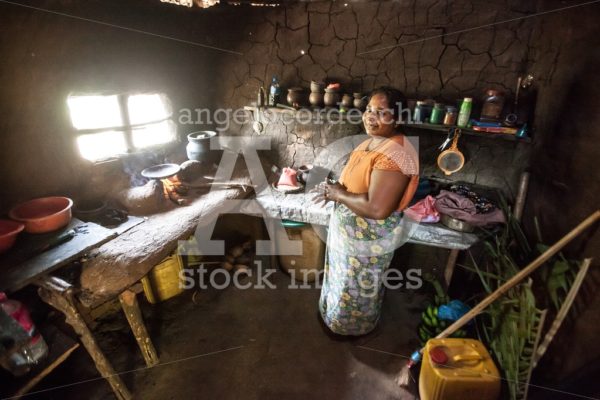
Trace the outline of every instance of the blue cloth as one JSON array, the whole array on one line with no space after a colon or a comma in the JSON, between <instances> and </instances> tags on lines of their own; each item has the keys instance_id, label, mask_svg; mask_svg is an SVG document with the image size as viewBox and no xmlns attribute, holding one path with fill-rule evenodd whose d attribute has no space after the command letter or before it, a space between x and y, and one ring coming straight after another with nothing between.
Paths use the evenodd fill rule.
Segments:
<instances>
[{"instance_id":1,"label":"blue cloth","mask_svg":"<svg viewBox=\"0 0 600 400\"><path fill-rule=\"evenodd\" d=\"M438 318L443 320L454 321L458 320L470 310L468 306L459 300L453 300L445 305L440 306L438 309Z\"/></svg>"}]
</instances>

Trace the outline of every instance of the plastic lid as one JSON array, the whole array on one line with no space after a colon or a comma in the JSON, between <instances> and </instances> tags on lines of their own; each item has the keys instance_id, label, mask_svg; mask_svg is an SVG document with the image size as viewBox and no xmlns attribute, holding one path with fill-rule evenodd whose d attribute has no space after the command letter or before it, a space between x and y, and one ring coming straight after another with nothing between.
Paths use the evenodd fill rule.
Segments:
<instances>
[{"instance_id":1,"label":"plastic lid","mask_svg":"<svg viewBox=\"0 0 600 400\"><path fill-rule=\"evenodd\" d=\"M429 353L431 360L434 364L443 365L445 365L448 361L448 357L444 350L441 346L436 346L431 349Z\"/></svg>"},{"instance_id":2,"label":"plastic lid","mask_svg":"<svg viewBox=\"0 0 600 400\"><path fill-rule=\"evenodd\" d=\"M470 97L465 97L463 101L466 102L472 102L473 99Z\"/></svg>"}]
</instances>

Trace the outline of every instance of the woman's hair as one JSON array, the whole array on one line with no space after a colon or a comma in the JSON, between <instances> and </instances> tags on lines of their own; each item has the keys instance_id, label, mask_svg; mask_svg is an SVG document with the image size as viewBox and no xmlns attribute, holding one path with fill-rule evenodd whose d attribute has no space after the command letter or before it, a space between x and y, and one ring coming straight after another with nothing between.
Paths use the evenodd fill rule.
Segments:
<instances>
[{"instance_id":1,"label":"woman's hair","mask_svg":"<svg viewBox=\"0 0 600 400\"><path fill-rule=\"evenodd\" d=\"M402 92L392 87L387 86L383 86L375 89L370 93L370 97L379 94L385 96L389 107L393 111L393 115L396 122L400 122L401 116L402 107L406 105L406 100Z\"/></svg>"}]
</instances>

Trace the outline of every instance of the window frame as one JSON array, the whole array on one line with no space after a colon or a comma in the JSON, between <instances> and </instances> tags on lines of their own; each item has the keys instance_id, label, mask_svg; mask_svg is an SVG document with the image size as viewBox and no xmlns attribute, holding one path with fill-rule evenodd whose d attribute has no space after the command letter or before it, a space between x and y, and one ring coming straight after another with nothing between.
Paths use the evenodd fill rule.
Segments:
<instances>
[{"instance_id":1,"label":"window frame","mask_svg":"<svg viewBox=\"0 0 600 400\"><path fill-rule=\"evenodd\" d=\"M159 148L163 148L179 141L170 98L163 92L146 91L144 92L125 92L117 93L111 92L95 93L71 93L67 96L67 100L72 97L97 96L117 96L122 122L121 126L111 126L99 128L77 129L73 124L71 120L71 126L77 137L112 131L123 133L126 146L126 152L112 155L107 157L94 160L88 160L95 163L99 163L133 154L153 151ZM134 124L131 123L128 102L129 98L138 95L160 95L166 102L168 113L166 117L142 123ZM133 130L168 121L172 122L175 126L175 134L172 141L157 144L141 148L134 145L133 138ZM71 114L69 109L69 118L71 119Z\"/></svg>"}]
</instances>

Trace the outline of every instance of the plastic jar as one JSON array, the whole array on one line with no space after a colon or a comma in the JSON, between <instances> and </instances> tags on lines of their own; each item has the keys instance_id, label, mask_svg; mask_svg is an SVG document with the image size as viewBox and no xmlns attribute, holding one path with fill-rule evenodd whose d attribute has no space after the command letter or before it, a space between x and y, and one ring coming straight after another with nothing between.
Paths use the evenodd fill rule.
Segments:
<instances>
[{"instance_id":1,"label":"plastic jar","mask_svg":"<svg viewBox=\"0 0 600 400\"><path fill-rule=\"evenodd\" d=\"M440 103L435 103L430 117L430 123L433 124L441 124L444 118L446 107L444 104Z\"/></svg>"},{"instance_id":2,"label":"plastic jar","mask_svg":"<svg viewBox=\"0 0 600 400\"><path fill-rule=\"evenodd\" d=\"M504 106L505 98L504 92L498 90L490 89L486 91L480 119L483 121L499 121L501 117L502 111Z\"/></svg>"},{"instance_id":3,"label":"plastic jar","mask_svg":"<svg viewBox=\"0 0 600 400\"><path fill-rule=\"evenodd\" d=\"M446 115L445 113L443 124L446 125L451 126L456 125L458 112L456 107L452 106L448 106L446 110Z\"/></svg>"}]
</instances>

